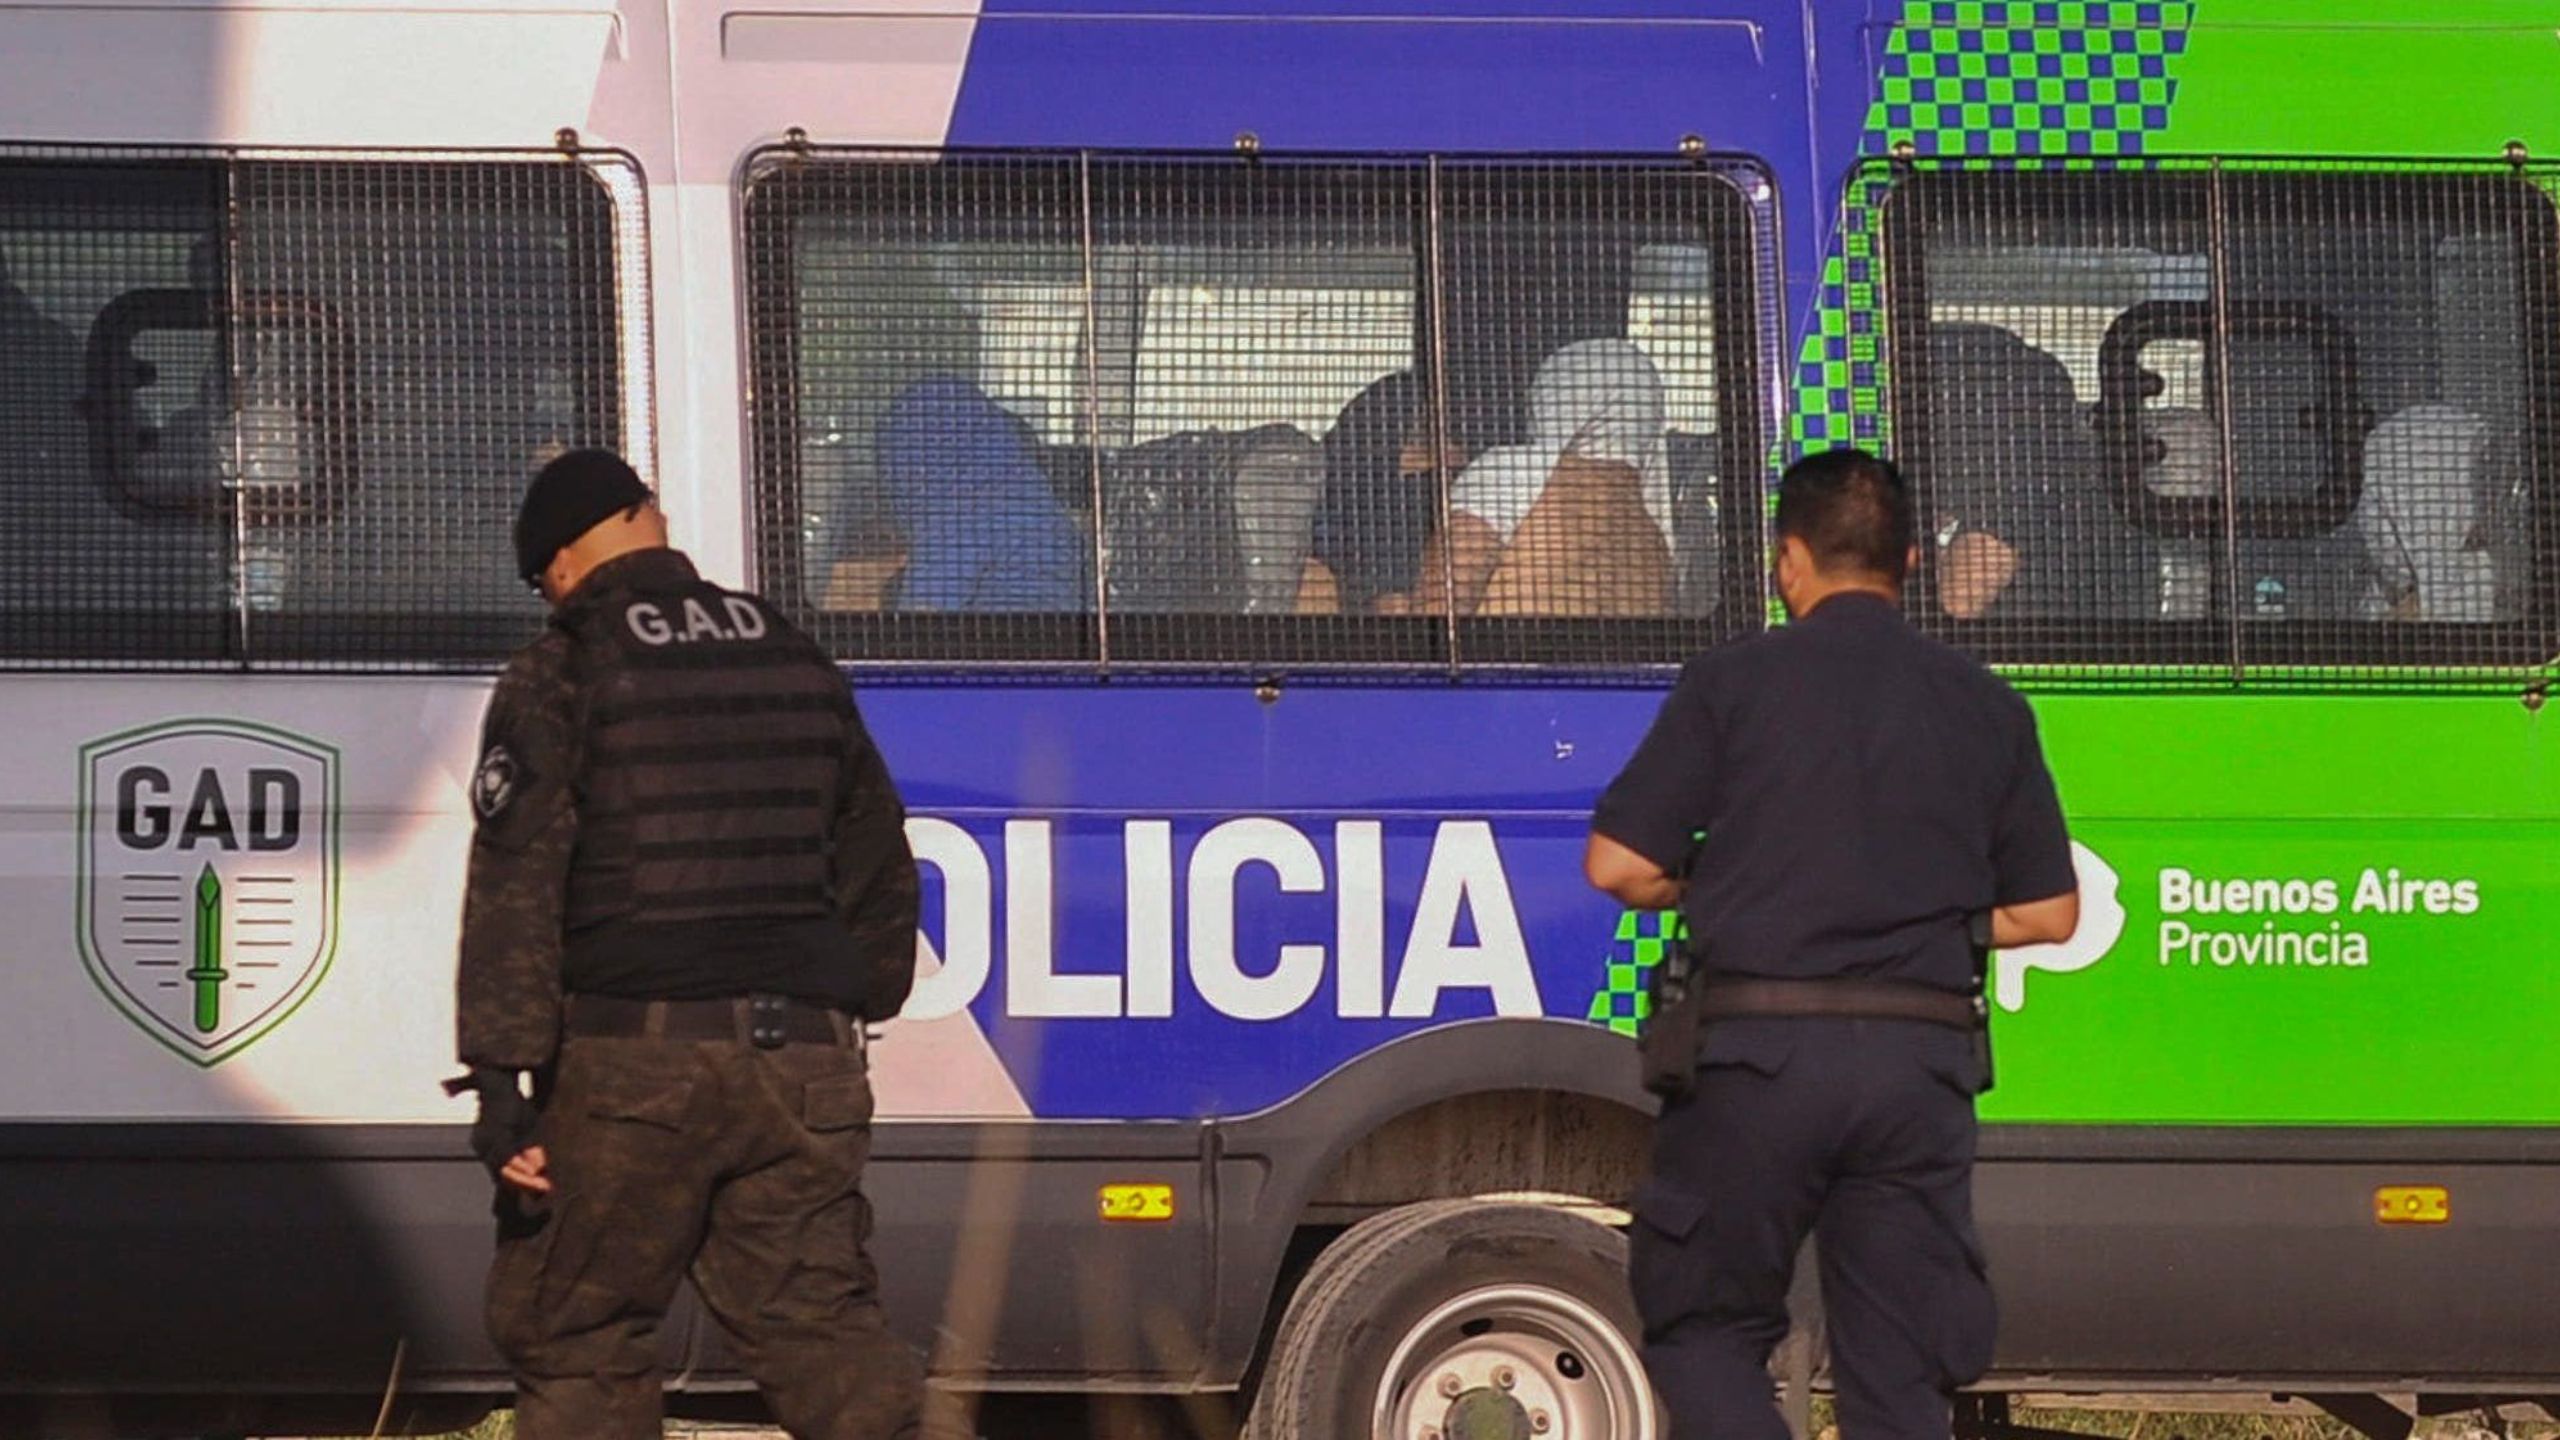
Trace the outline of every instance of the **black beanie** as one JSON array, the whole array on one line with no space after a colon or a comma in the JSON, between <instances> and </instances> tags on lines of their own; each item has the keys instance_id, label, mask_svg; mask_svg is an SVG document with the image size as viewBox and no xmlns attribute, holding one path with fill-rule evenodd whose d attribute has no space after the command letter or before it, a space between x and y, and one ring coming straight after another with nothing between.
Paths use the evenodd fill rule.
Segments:
<instances>
[{"instance_id":1,"label":"black beanie","mask_svg":"<svg viewBox=\"0 0 2560 1440\"><path fill-rule=\"evenodd\" d=\"M548 567L559 551L603 521L654 499L648 488L621 457L603 449L578 449L560 455L542 468L526 491L513 531L520 577L531 583Z\"/></svg>"}]
</instances>

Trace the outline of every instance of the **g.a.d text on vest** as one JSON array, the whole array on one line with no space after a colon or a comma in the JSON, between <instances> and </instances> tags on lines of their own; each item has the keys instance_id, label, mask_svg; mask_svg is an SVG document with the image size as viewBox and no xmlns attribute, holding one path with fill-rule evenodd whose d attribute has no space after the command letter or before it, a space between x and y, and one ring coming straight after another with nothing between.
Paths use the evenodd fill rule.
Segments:
<instances>
[{"instance_id":1,"label":"g.a.d text on vest","mask_svg":"<svg viewBox=\"0 0 2560 1440\"><path fill-rule=\"evenodd\" d=\"M631 601L624 613L625 624L636 639L652 647L712 641L751 641L763 639L769 629L765 618L752 601L736 594L717 597L726 621L700 598L685 597L672 615L667 606L651 600Z\"/></svg>"}]
</instances>

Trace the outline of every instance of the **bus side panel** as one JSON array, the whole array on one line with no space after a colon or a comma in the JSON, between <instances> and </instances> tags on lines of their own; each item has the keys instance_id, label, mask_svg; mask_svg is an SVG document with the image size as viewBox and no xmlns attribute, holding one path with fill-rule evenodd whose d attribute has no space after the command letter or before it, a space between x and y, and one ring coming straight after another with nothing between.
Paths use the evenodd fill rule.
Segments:
<instances>
[{"instance_id":1,"label":"bus side panel","mask_svg":"<svg viewBox=\"0 0 2560 1440\"><path fill-rule=\"evenodd\" d=\"M2003 1075L1985 1110L1993 1119L2071 1124L2428 1127L2553 1124L2560 1069L2544 1030L2560 981L2544 958L2560 901L2560 872L2549 861L2560 835L2560 789L2538 713L2509 696L2054 695L2036 697L2046 747L2079 849L2084 914L2072 942L1997 956L1993 987Z\"/></svg>"},{"instance_id":2,"label":"bus side panel","mask_svg":"<svg viewBox=\"0 0 2560 1440\"><path fill-rule=\"evenodd\" d=\"M490 1183L455 1131L441 1128L228 1125L0 1126L0 1347L0 1392L378 1395L397 1364L409 1384L503 1389L503 1375L482 1328L480 1294L491 1246Z\"/></svg>"},{"instance_id":3,"label":"bus side panel","mask_svg":"<svg viewBox=\"0 0 2560 1440\"><path fill-rule=\"evenodd\" d=\"M454 1127L227 1125L0 1126L0 1389L1 1394L376 1397L397 1364L404 1388L502 1393L507 1373L484 1331L482 1293L493 1237L491 1183ZM1105 1378L1183 1386L1216 1364L1204 1350L1213 1287L1209 1237L1220 1208L1203 1163L1208 1132L1182 1124L1051 1127L894 1123L879 1126L865 1188L877 1215L871 1247L890 1324L945 1374L1078 1386ZM688 1288L679 1292L660 1336L665 1368L697 1387L730 1388L741 1382L737 1360ZM1164 1198L1123 1221L1103 1218L1106 1187L1143 1186Z\"/></svg>"},{"instance_id":4,"label":"bus side panel","mask_svg":"<svg viewBox=\"0 0 2560 1440\"><path fill-rule=\"evenodd\" d=\"M864 1187L876 1224L870 1247L889 1324L932 1361L937 1376L1073 1387L1104 1380L1181 1384L1202 1370L1213 1280L1209 1241L1219 1205L1203 1162L1208 1132L1193 1124L1131 1124L1049 1127L894 1121L876 1127ZM717 1326L705 1325L692 1364L697 1376L735 1375L740 1363Z\"/></svg>"},{"instance_id":5,"label":"bus side panel","mask_svg":"<svg viewBox=\"0 0 2560 1440\"><path fill-rule=\"evenodd\" d=\"M2272 1157L2321 1144L2315 1137L2259 1138L2253 1159L1988 1159L1978 1171L1977 1202L2002 1316L1995 1377L2023 1383L2040 1377L2153 1384L2254 1381L2257 1388L2300 1382L2398 1389L2428 1381L2494 1386L2546 1384L2553 1365L2546 1333L2521 1318L2541 1313L2560 1278L2560 1257L2546 1241L2560 1161L2547 1152L2535 1163L2427 1162L2446 1148L2433 1138L2385 1142L2360 1136L2363 1161L2292 1162ZM2440 1185L2451 1195L2449 1223L2378 1225L2376 1192L2385 1186ZM2143 1148L2157 1151L2164 1136L2143 1136Z\"/></svg>"}]
</instances>

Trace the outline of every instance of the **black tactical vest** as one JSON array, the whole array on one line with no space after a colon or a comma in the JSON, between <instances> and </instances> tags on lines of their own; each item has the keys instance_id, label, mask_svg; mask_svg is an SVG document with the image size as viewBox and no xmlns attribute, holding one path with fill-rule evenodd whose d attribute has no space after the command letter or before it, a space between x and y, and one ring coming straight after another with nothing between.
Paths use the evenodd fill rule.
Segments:
<instances>
[{"instance_id":1,"label":"black tactical vest","mask_svg":"<svg viewBox=\"0 0 2560 1440\"><path fill-rule=\"evenodd\" d=\"M575 665L586 707L578 840L568 886L566 921L570 931L615 921L650 923L831 915L829 848L851 704L845 680L812 642L758 598L703 582L680 553L652 550L613 563L559 617L576 640Z\"/></svg>"}]
</instances>

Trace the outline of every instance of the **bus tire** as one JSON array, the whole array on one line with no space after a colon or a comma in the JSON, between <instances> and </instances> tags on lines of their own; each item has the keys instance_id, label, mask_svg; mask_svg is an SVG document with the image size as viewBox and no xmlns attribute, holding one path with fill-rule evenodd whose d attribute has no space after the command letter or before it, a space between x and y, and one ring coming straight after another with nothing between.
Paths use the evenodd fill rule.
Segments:
<instances>
[{"instance_id":1,"label":"bus tire","mask_svg":"<svg viewBox=\"0 0 2560 1440\"><path fill-rule=\"evenodd\" d=\"M1338 1440L1351 1435L1397 1440L1484 1433L1529 1434L1544 1440L1657 1440L1660 1413L1641 1367L1623 1234L1574 1212L1535 1204L1433 1200L1376 1216L1354 1227L1316 1259L1282 1321L1251 1412L1250 1440Z\"/></svg>"}]
</instances>

